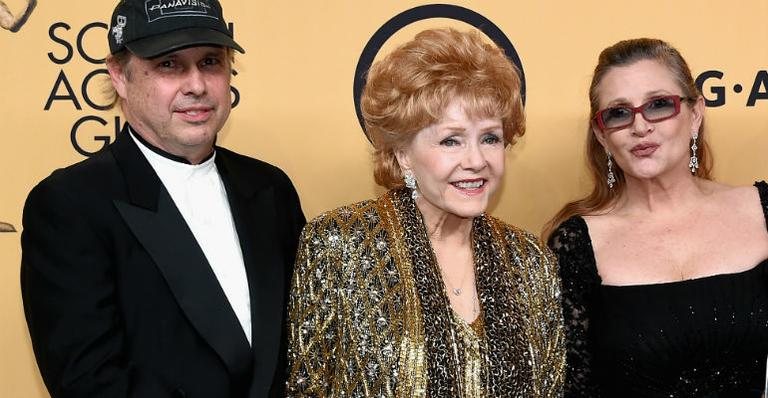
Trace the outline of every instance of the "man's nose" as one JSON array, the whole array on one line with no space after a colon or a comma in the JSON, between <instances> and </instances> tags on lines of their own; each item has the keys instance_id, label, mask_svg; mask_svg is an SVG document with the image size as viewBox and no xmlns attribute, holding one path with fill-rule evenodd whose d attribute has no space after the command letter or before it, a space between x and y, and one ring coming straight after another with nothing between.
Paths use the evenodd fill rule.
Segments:
<instances>
[{"instance_id":1,"label":"man's nose","mask_svg":"<svg viewBox=\"0 0 768 398\"><path fill-rule=\"evenodd\" d=\"M185 76L184 79L183 93L188 95L199 96L205 93L206 85L204 77L202 72L197 68L192 67Z\"/></svg>"}]
</instances>

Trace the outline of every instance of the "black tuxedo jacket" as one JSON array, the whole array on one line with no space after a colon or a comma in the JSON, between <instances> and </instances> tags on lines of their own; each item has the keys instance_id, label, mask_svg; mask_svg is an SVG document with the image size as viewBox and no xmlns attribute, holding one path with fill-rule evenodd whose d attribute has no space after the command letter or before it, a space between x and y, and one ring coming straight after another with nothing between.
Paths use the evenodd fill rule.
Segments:
<instances>
[{"instance_id":1,"label":"black tuxedo jacket","mask_svg":"<svg viewBox=\"0 0 768 398\"><path fill-rule=\"evenodd\" d=\"M285 306L299 233L305 222L296 192L287 176L274 166L217 147L216 164L225 185L246 268L250 293L253 348L249 344L237 319L199 245L157 175L127 133L122 133L109 148L74 166L55 171L32 190L25 205L23 217L21 287L27 321L37 361L44 380L53 397L142 397L261 397L282 395L285 368L284 347Z\"/></svg>"}]
</instances>

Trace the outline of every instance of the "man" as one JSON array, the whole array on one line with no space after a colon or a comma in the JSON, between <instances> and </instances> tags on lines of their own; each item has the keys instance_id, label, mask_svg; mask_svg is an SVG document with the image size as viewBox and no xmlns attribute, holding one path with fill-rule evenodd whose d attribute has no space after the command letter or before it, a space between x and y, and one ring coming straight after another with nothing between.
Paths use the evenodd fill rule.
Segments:
<instances>
[{"instance_id":1,"label":"man","mask_svg":"<svg viewBox=\"0 0 768 398\"><path fill-rule=\"evenodd\" d=\"M111 146L89 159L53 173L32 190L24 207L21 282L26 316L35 353L45 383L53 397L260 397L281 395L284 384L284 326L286 297L299 234L305 221L296 192L287 176L275 167L213 145L230 112L231 50L244 51L232 38L217 0L124 0L114 9L109 34L110 53L106 65L128 125Z\"/></svg>"}]
</instances>

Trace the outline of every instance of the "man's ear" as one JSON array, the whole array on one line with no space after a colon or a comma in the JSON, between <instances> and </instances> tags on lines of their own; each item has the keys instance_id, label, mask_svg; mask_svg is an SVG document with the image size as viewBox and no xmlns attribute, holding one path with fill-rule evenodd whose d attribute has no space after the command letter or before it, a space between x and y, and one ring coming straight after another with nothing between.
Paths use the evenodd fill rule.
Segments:
<instances>
[{"instance_id":1,"label":"man's ear","mask_svg":"<svg viewBox=\"0 0 768 398\"><path fill-rule=\"evenodd\" d=\"M111 82L117 93L120 98L127 98L127 84L129 80L129 74L127 62L125 66L124 66L109 56L106 62L107 70L109 74Z\"/></svg>"}]
</instances>

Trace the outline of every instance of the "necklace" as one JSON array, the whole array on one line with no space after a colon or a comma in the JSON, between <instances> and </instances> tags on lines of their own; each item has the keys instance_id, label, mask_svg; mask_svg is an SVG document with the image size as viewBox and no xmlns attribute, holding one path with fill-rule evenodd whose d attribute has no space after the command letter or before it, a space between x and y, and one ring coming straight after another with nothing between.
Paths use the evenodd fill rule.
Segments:
<instances>
[{"instance_id":1,"label":"necklace","mask_svg":"<svg viewBox=\"0 0 768 398\"><path fill-rule=\"evenodd\" d=\"M472 299L472 313L474 317L477 317L480 311L479 303L479 299L477 293L476 289Z\"/></svg>"},{"instance_id":2,"label":"necklace","mask_svg":"<svg viewBox=\"0 0 768 398\"><path fill-rule=\"evenodd\" d=\"M471 269L466 270L460 281L460 283L457 287L453 285L441 268L441 273L445 282L447 290L451 292L454 296L459 297L463 294L466 281Z\"/></svg>"},{"instance_id":3,"label":"necklace","mask_svg":"<svg viewBox=\"0 0 768 398\"><path fill-rule=\"evenodd\" d=\"M445 289L449 291L455 296L461 296L464 291L464 286L471 269L475 266L474 265L466 270L460 280L458 287L453 284L449 279L441 266L437 265L439 269L447 289Z\"/></svg>"}]
</instances>

